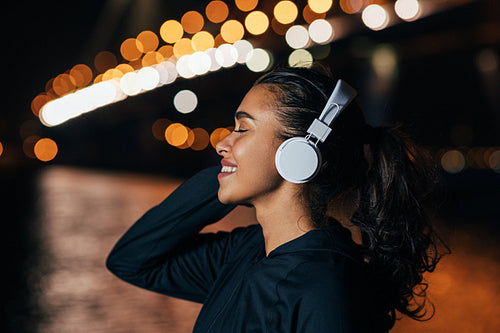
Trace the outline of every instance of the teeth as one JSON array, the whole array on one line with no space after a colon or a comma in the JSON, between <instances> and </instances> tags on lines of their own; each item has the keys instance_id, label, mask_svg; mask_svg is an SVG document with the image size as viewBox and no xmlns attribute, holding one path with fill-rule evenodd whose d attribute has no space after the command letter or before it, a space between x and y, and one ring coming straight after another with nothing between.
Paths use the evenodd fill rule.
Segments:
<instances>
[{"instance_id":1,"label":"teeth","mask_svg":"<svg viewBox=\"0 0 500 333\"><path fill-rule=\"evenodd\" d=\"M223 166L221 170L221 172L226 172L231 173L236 171L237 169L237 167Z\"/></svg>"}]
</instances>

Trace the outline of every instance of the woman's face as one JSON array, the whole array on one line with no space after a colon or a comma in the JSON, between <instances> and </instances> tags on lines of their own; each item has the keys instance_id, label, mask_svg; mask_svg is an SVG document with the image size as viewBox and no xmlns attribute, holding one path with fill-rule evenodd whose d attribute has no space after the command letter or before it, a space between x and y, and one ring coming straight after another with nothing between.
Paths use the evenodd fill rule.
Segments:
<instances>
[{"instance_id":1,"label":"woman's face","mask_svg":"<svg viewBox=\"0 0 500 333\"><path fill-rule=\"evenodd\" d=\"M217 153L223 157L221 164L221 171L218 176L220 186L218 194L219 200L224 203L254 203L259 199L264 199L282 185L284 181L279 175L275 167L275 153L281 142L277 137L281 127L276 117L273 109L274 95L261 84L252 88L246 95L235 113L235 130L218 143L216 147Z\"/></svg>"}]
</instances>

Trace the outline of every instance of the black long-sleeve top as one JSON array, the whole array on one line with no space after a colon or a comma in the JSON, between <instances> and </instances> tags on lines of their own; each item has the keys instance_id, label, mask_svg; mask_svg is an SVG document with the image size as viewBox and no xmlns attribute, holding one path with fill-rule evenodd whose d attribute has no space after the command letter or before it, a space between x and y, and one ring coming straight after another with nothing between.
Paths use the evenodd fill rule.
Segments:
<instances>
[{"instance_id":1,"label":"black long-sleeve top","mask_svg":"<svg viewBox=\"0 0 500 333\"><path fill-rule=\"evenodd\" d=\"M314 333L331 332L387 332L388 328L382 328L383 316L369 292L358 246L352 242L349 232L337 223L329 227L313 230L276 248L266 256L263 234L260 224L237 228L231 232L199 233L203 227L219 220L236 206L221 204L217 197L218 187L217 174L221 168L215 167L203 170L185 182L160 204L147 212L125 233L112 250L106 262L108 269L123 280L140 287L171 296L204 304L194 327L194 332L309 332Z\"/></svg>"}]
</instances>

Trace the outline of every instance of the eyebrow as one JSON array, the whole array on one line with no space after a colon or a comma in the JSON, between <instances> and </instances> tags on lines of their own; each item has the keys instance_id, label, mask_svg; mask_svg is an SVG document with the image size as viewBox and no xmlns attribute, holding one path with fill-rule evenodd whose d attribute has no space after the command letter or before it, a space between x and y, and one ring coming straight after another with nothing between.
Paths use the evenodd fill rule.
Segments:
<instances>
[{"instance_id":1,"label":"eyebrow","mask_svg":"<svg viewBox=\"0 0 500 333\"><path fill-rule=\"evenodd\" d=\"M237 111L234 116L236 120L238 120L242 118L248 118L254 120L255 120L255 118L251 116L251 115L244 111Z\"/></svg>"}]
</instances>

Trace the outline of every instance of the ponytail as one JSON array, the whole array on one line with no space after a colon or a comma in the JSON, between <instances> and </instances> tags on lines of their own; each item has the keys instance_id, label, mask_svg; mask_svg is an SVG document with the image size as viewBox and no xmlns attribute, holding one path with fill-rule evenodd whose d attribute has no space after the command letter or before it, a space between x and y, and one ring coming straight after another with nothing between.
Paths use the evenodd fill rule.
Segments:
<instances>
[{"instance_id":1,"label":"ponytail","mask_svg":"<svg viewBox=\"0 0 500 333\"><path fill-rule=\"evenodd\" d=\"M386 301L392 320L395 320L395 310L417 320L431 319L434 311L428 316L425 297L427 286L423 281L423 272L433 272L440 258L437 249L437 237L432 228L424 204L430 200L439 178L437 169L433 164L429 154L424 150L416 146L404 132L400 130L400 126L368 128L366 140L365 151L368 169L360 187L359 206L351 218L352 223L360 228L366 253L365 259L382 298Z\"/></svg>"}]
</instances>

